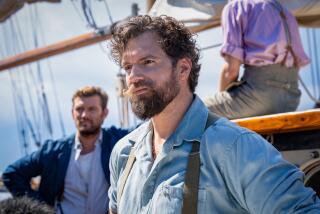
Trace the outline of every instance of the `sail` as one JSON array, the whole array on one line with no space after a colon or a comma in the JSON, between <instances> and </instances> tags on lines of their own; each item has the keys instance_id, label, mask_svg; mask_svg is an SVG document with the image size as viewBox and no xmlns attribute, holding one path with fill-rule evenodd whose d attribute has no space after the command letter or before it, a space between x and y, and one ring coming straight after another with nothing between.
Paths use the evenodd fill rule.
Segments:
<instances>
[{"instance_id":1,"label":"sail","mask_svg":"<svg viewBox=\"0 0 320 214\"><path fill-rule=\"evenodd\" d=\"M149 14L153 16L162 15L168 15L176 18L189 24L213 21L219 23L223 7L227 4L228 0L157 0L151 9ZM297 19L299 24L303 26L310 27L320 27L320 0L278 0L281 4L293 13Z\"/></svg>"},{"instance_id":2,"label":"sail","mask_svg":"<svg viewBox=\"0 0 320 214\"><path fill-rule=\"evenodd\" d=\"M29 3L42 2L47 1L45 2L50 2L54 3L62 1L60 0L0 0L0 22L2 22L4 21L16 12L23 7L25 3Z\"/></svg>"}]
</instances>

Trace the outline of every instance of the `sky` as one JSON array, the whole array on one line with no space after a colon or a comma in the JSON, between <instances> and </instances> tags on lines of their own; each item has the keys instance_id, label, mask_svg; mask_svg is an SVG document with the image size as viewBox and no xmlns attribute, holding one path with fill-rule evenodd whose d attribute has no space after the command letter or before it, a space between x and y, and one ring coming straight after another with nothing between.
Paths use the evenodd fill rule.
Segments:
<instances>
[{"instance_id":1,"label":"sky","mask_svg":"<svg viewBox=\"0 0 320 214\"><path fill-rule=\"evenodd\" d=\"M117 109L116 76L120 69L110 58L107 41L86 47L52 57L47 60L40 60L41 71L53 126L53 139L61 138L62 134L59 124L59 115L55 95L56 93L63 121L67 135L76 131L71 115L71 98L75 90L86 85L93 85L102 87L109 95L109 115L102 126L107 127L114 125L119 126L119 114ZM50 44L92 31L70 1L63 1L57 4L47 3L38 3L34 6L27 5L11 19L16 21L16 25L20 25L25 44L24 50L33 49L32 25L29 11L38 11L38 19L32 20L41 20L38 26L42 26L43 31L38 31L42 39L39 43L40 46ZM19 89L27 101L27 91L36 91L28 72L29 66L22 66L17 69L13 69L0 72L0 97L1 103L0 108L0 173L9 164L16 160L24 154L19 139L19 131L17 127L18 122L14 110L22 105L15 103L13 94ZM217 91L219 74L223 61L219 54L219 47L202 51L201 58L202 68L196 93L203 98ZM0 59L13 54L15 46L18 42L16 37L9 33L10 21L0 24ZM123 19L131 14L131 6L132 0L107 0L113 21ZM198 34L196 38L199 46L203 48L212 45L221 43L221 28L215 28ZM110 24L106 8L102 1L91 1L93 13L99 27ZM311 109L314 104L306 95L304 90L299 110ZM310 71L310 66L307 66L302 73L302 77L310 89L312 84ZM140 9L139 14L145 14L145 1L137 1ZM18 89L13 89L10 74L14 77ZM27 116L31 117L32 113L31 108L26 107ZM302 38L306 37L306 32L303 28L301 32ZM74 0L77 9L81 1ZM37 63L31 63L31 67L34 71ZM35 130L42 130L44 125L39 125ZM51 82L50 67L55 84ZM30 148L30 152L37 148L32 144ZM306 40L304 39L304 45L308 53ZM50 137L44 133L43 139ZM38 115L37 109L34 114Z\"/></svg>"}]
</instances>

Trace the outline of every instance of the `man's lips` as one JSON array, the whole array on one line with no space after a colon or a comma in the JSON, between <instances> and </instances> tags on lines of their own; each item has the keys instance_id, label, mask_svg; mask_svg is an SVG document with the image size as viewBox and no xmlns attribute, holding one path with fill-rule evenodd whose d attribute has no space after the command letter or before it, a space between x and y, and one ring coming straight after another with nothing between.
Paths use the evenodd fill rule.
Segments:
<instances>
[{"instance_id":1,"label":"man's lips","mask_svg":"<svg viewBox=\"0 0 320 214\"><path fill-rule=\"evenodd\" d=\"M139 95L144 93L149 89L146 87L140 87L135 89L131 92L135 95Z\"/></svg>"},{"instance_id":2,"label":"man's lips","mask_svg":"<svg viewBox=\"0 0 320 214\"><path fill-rule=\"evenodd\" d=\"M84 121L80 121L80 125L90 125L92 123L90 121L86 120Z\"/></svg>"},{"instance_id":3,"label":"man's lips","mask_svg":"<svg viewBox=\"0 0 320 214\"><path fill-rule=\"evenodd\" d=\"M148 89L148 87L143 86L139 87L135 87L132 85L126 90L123 91L124 95L130 97L134 95L139 95L145 93Z\"/></svg>"}]
</instances>

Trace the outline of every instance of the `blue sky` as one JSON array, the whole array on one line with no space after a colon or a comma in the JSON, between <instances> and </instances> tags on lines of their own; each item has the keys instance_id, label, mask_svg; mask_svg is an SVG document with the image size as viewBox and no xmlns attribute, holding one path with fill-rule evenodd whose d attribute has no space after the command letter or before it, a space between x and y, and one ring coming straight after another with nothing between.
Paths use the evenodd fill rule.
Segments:
<instances>
[{"instance_id":1,"label":"blue sky","mask_svg":"<svg viewBox=\"0 0 320 214\"><path fill-rule=\"evenodd\" d=\"M55 81L56 92L58 96L63 120L67 133L69 134L75 131L74 125L71 116L71 98L74 91L78 88L87 85L96 85L101 87L106 90L110 97L109 106L109 115L103 126L119 125L117 108L116 85L116 75L119 69L106 53L108 43L104 42L99 45L94 45L56 56L50 58L49 61ZM63 1L59 4L39 3L37 5L38 12L44 30L43 35L47 44L49 44L73 37L91 31L81 19L75 10L70 1ZM3 171L5 166L19 158L23 154L18 137L17 120L16 120L12 86L11 85L9 71L0 72L0 81L1 85L0 96L1 103L0 120L0 172ZM219 48L214 48L202 52L201 62L202 66L197 93L200 97L204 97L217 91L218 76L223 62L219 55ZM54 133L52 138L59 138L62 134L60 130L57 109L54 100L54 89L50 81L50 77L46 59L41 62L45 89L48 99L50 112L53 123ZM29 12L31 7L27 5L23 9L18 12L16 16L20 23L25 41L27 49L32 49L32 39ZM108 0L109 5L112 17L114 21L124 18L130 14L131 10L130 6L133 1L125 0ZM221 28L216 28L199 34L197 38L199 47L205 47L211 45L221 43ZM98 25L102 26L110 23L107 16L105 7L102 2L92 1L94 15L98 21ZM8 29L9 23L0 23L0 37L1 47L4 47L3 41L7 42L9 46L16 43L15 37L8 38L4 41L4 36ZM303 90L303 96L299 109L302 110L312 108L313 104ZM302 73L304 78L309 86L311 85L309 66L308 65ZM139 1L140 13L145 13L145 8L144 1ZM28 87L24 84L17 86L23 91L30 90L33 86ZM21 68L11 70L12 73L18 73ZM7 53L0 53L0 59L9 54ZM307 34L302 30L302 38ZM79 6L79 1L74 2ZM35 62L31 66L36 67ZM31 150L36 149L33 145ZM30 113L30 108L26 110ZM305 42L306 51L308 50Z\"/></svg>"}]
</instances>

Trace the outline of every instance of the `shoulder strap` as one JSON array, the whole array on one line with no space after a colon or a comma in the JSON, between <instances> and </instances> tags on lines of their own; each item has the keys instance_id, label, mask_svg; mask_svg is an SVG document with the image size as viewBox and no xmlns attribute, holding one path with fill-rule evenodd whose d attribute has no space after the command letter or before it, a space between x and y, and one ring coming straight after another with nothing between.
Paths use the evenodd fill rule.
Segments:
<instances>
[{"instance_id":1,"label":"shoulder strap","mask_svg":"<svg viewBox=\"0 0 320 214\"><path fill-rule=\"evenodd\" d=\"M287 44L286 49L286 53L284 58L281 63L283 65L284 65L287 58L289 52L290 52L293 58L295 67L298 67L298 59L293 50L292 45L292 36L290 32L289 26L284 10L282 5L276 0L272 1L270 1L271 5L279 12L284 28L286 37Z\"/></svg>"},{"instance_id":2,"label":"shoulder strap","mask_svg":"<svg viewBox=\"0 0 320 214\"><path fill-rule=\"evenodd\" d=\"M133 165L136 159L133 148L132 147L126 164L126 165L124 169L123 174L120 180L119 188L117 194L117 203L119 203L123 192L124 187Z\"/></svg>"},{"instance_id":3,"label":"shoulder strap","mask_svg":"<svg viewBox=\"0 0 320 214\"><path fill-rule=\"evenodd\" d=\"M219 116L215 114L210 111L209 110L207 119L206 123L205 130L207 130L207 128L213 124L220 118Z\"/></svg>"},{"instance_id":4,"label":"shoulder strap","mask_svg":"<svg viewBox=\"0 0 320 214\"><path fill-rule=\"evenodd\" d=\"M191 151L188 157L187 169L186 171L184 187L184 193L182 209L182 214L197 214L198 196L199 183L200 171L200 142L196 141L193 141L193 143ZM219 118L218 116L214 114L209 111L206 123L205 130L210 126L216 122Z\"/></svg>"}]
</instances>

